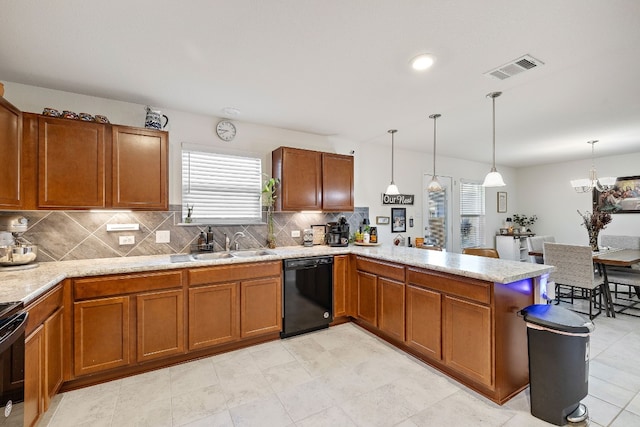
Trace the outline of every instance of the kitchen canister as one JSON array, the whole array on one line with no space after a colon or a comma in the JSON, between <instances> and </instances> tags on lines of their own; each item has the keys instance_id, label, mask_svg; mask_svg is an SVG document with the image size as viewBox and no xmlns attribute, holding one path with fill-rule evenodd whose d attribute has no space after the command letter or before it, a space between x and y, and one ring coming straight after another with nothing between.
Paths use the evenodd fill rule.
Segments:
<instances>
[{"instance_id":1,"label":"kitchen canister","mask_svg":"<svg viewBox=\"0 0 640 427\"><path fill-rule=\"evenodd\" d=\"M146 106L145 128L160 130L164 129L167 125L169 121L168 117L166 115L162 114L160 110L154 109L150 106ZM164 118L164 124L162 123Z\"/></svg>"}]
</instances>

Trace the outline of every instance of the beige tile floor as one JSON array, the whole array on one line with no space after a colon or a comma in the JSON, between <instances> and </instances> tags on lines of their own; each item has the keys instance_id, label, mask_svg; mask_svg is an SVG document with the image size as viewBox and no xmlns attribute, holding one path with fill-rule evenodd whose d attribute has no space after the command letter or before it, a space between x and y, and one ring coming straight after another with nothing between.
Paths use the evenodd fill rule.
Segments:
<instances>
[{"instance_id":1,"label":"beige tile floor","mask_svg":"<svg viewBox=\"0 0 640 427\"><path fill-rule=\"evenodd\" d=\"M550 425L530 415L528 389L522 392L504 405L499 406L451 380L419 361L397 350L353 324L344 324L333 328L245 349L58 395L39 426L63 427L76 426L262 426L403 426L508 426L527 427ZM589 394L583 401L591 412L591 426L640 427L640 318L619 315L615 320L601 316L595 319L596 329L591 336L591 352Z\"/></svg>"}]
</instances>

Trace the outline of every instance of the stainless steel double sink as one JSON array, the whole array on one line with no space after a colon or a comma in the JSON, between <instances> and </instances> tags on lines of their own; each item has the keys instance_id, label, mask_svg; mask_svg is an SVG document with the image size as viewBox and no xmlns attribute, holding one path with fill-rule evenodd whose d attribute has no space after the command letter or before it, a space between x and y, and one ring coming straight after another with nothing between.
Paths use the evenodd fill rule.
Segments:
<instances>
[{"instance_id":1,"label":"stainless steel double sink","mask_svg":"<svg viewBox=\"0 0 640 427\"><path fill-rule=\"evenodd\" d=\"M178 254L170 256L171 262L187 262L209 260L236 258L265 257L263 256L275 255L275 253L271 251L263 249L257 250L246 250L227 252L212 252L189 254Z\"/></svg>"}]
</instances>

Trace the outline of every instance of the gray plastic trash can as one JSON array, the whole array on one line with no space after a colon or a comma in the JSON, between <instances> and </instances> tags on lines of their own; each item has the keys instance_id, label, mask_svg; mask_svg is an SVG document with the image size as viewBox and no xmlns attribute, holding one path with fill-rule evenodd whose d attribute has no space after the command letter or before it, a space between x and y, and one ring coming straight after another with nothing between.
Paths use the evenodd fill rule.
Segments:
<instances>
[{"instance_id":1,"label":"gray plastic trash can","mask_svg":"<svg viewBox=\"0 0 640 427\"><path fill-rule=\"evenodd\" d=\"M580 422L588 418L587 408L579 401L588 395L589 357L589 334L596 328L591 321L577 313L555 305L539 304L526 307L521 313L527 325L531 406L531 415L555 425L564 425L568 422Z\"/></svg>"}]
</instances>

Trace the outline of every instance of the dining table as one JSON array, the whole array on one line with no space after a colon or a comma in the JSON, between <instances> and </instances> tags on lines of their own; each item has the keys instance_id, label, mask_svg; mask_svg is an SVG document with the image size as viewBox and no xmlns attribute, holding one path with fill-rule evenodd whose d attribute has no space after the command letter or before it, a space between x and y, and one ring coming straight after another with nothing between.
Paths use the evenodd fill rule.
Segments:
<instances>
[{"instance_id":1,"label":"dining table","mask_svg":"<svg viewBox=\"0 0 640 427\"><path fill-rule=\"evenodd\" d=\"M593 260L600 270L603 276L605 285L605 300L606 298L605 310L607 317L615 317L615 312L611 296L607 274L607 266L626 267L631 267L632 265L640 263L640 249L631 249L605 248L602 251L593 251ZM528 251L529 256L543 256L543 252L539 251ZM636 295L640 300L640 286L633 286Z\"/></svg>"}]
</instances>

